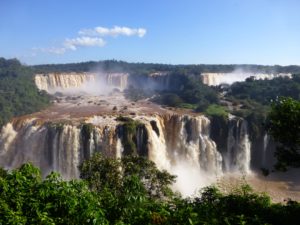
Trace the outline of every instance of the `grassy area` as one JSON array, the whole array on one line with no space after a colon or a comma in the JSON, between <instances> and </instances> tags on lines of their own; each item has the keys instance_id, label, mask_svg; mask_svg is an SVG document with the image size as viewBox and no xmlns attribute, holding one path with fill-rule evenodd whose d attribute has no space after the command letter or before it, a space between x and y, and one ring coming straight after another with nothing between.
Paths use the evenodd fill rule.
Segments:
<instances>
[{"instance_id":1,"label":"grassy area","mask_svg":"<svg viewBox=\"0 0 300 225\"><path fill-rule=\"evenodd\" d=\"M205 114L209 116L222 116L226 117L228 114L227 109L225 107L218 105L214 104L210 104L212 105L209 105L205 111Z\"/></svg>"}]
</instances>

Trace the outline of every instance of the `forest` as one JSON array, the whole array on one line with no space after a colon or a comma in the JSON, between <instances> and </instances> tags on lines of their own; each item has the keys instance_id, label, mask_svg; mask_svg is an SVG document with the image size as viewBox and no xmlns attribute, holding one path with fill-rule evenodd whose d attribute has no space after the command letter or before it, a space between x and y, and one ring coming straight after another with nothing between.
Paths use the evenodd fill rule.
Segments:
<instances>
[{"instance_id":1,"label":"forest","mask_svg":"<svg viewBox=\"0 0 300 225\"><path fill-rule=\"evenodd\" d=\"M98 153L80 165L81 180L64 181L59 174L52 172L46 178L42 179L39 169L30 164L24 164L20 168L9 171L0 169L0 224L171 224L258 224L281 224L297 225L299 221L300 203L290 200L285 203L272 203L270 199L266 194L253 192L250 186L244 183L227 193L223 193L215 186L210 186L203 189L192 198L184 198L170 189L170 185L175 181L176 177L165 171L158 170L153 162L139 156L128 156L121 159L114 159L105 157Z\"/></svg>"},{"instance_id":2,"label":"forest","mask_svg":"<svg viewBox=\"0 0 300 225\"><path fill-rule=\"evenodd\" d=\"M44 92L39 91L36 86L33 79L33 70L27 66L22 65L18 60L14 59L7 60L3 58L0 58L0 127L7 122L13 117L31 113L38 111L44 108L50 104L50 97Z\"/></svg>"},{"instance_id":3,"label":"forest","mask_svg":"<svg viewBox=\"0 0 300 225\"><path fill-rule=\"evenodd\" d=\"M177 65L169 64L141 63L129 63L124 61L112 60L104 60L102 61L94 61L74 63L58 64L49 64L30 66L38 73L61 72L86 72L96 70L96 71L119 72L138 73L140 74L151 73L159 71L177 72L183 74L189 74L198 75L205 72L232 72L238 70L266 73L300 73L300 66L293 65L289 66L282 66L276 65L272 66L240 64L233 64L229 65L217 64Z\"/></svg>"}]
</instances>

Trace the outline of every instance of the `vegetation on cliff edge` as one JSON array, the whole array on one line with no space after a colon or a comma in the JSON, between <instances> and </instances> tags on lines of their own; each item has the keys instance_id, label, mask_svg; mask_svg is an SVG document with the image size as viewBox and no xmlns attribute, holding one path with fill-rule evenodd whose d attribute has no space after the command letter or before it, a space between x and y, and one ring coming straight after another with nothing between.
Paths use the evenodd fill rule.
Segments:
<instances>
[{"instance_id":1,"label":"vegetation on cliff edge","mask_svg":"<svg viewBox=\"0 0 300 225\"><path fill-rule=\"evenodd\" d=\"M44 92L39 91L36 86L33 79L33 71L29 67L21 65L21 64L18 60L14 59L7 60L3 58L0 58L0 127L7 122L13 117L31 113L38 111L49 105L49 96Z\"/></svg>"}]
</instances>

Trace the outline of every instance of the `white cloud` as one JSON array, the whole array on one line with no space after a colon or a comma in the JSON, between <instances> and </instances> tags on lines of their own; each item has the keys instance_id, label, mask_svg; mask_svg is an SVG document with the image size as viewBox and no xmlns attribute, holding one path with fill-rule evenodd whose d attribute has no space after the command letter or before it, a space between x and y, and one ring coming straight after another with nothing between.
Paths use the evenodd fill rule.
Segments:
<instances>
[{"instance_id":1,"label":"white cloud","mask_svg":"<svg viewBox=\"0 0 300 225\"><path fill-rule=\"evenodd\" d=\"M75 51L80 47L102 47L106 45L106 41L101 37L110 36L114 37L121 36L137 36L141 38L146 34L146 29L142 28L132 28L126 27L114 26L113 28L97 27L90 29L84 29L79 31L79 37L72 38L68 38L63 42L61 47L38 48L32 49L36 52L37 51L49 53L54 54L64 54L66 51L71 50Z\"/></svg>"},{"instance_id":2,"label":"white cloud","mask_svg":"<svg viewBox=\"0 0 300 225\"><path fill-rule=\"evenodd\" d=\"M63 54L68 50L73 50L73 51L77 50L78 47L95 47L93 46L99 47L103 47L106 43L102 38L92 37L79 37L77 38L69 39L65 39L64 44L63 42L63 47L59 47L39 48L33 48L32 50L35 52L39 51L42 52L54 54L58 54L59 55Z\"/></svg>"},{"instance_id":3,"label":"white cloud","mask_svg":"<svg viewBox=\"0 0 300 225\"><path fill-rule=\"evenodd\" d=\"M92 47L93 46L102 47L107 43L101 38L93 37L89 37L85 36L84 37L80 37L71 39L66 39L64 43L65 48L68 49L72 50L76 50L78 46Z\"/></svg>"},{"instance_id":4,"label":"white cloud","mask_svg":"<svg viewBox=\"0 0 300 225\"><path fill-rule=\"evenodd\" d=\"M114 26L114 27L110 29L111 28L100 27L96 27L92 29L84 29L79 31L79 35L98 36L111 36L115 37L123 35L124 36L137 36L141 38L142 37L146 34L146 29L142 28L134 28L124 27Z\"/></svg>"}]
</instances>

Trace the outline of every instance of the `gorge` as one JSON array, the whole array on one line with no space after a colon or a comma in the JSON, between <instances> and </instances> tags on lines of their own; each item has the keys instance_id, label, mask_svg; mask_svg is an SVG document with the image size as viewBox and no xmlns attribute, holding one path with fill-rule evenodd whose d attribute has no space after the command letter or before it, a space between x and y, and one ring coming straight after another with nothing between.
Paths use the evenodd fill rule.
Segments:
<instances>
[{"instance_id":1,"label":"gorge","mask_svg":"<svg viewBox=\"0 0 300 225\"><path fill-rule=\"evenodd\" d=\"M100 78L93 74L72 74L59 74L35 75L35 81L38 88L47 91L55 96L54 105L40 112L16 118L2 128L0 135L0 164L6 168L15 168L26 162L31 162L40 167L45 175L53 170L61 173L65 179L79 178L78 166L83 160L88 158L95 152L101 152L106 155L116 157L133 153L144 156L155 162L159 169L164 169L178 176L176 189L185 195L193 194L197 188L205 186L214 182L225 174L237 172L246 175L258 170L262 167L271 167L270 157L274 148L267 138L251 140L247 121L241 118L230 116L226 124L220 129L211 129L220 125L203 115L185 110L166 108L146 100L140 100L134 103L124 97L122 91L129 84L128 74L124 73L106 74ZM166 81L162 78L166 75L151 75L148 82L151 78L153 84L164 86ZM187 176L192 178L188 190L185 185ZM95 86L102 91L97 93ZM57 95L57 91L64 94ZM219 141L221 135L224 139Z\"/></svg>"}]
</instances>

